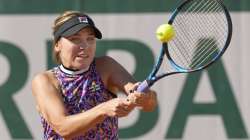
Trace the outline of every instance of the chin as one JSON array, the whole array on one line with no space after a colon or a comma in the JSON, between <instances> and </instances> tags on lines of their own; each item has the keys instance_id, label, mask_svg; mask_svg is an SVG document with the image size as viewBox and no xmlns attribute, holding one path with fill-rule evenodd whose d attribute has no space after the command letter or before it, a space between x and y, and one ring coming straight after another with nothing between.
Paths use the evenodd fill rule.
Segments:
<instances>
[{"instance_id":1,"label":"chin","mask_svg":"<svg viewBox=\"0 0 250 140\"><path fill-rule=\"evenodd\" d=\"M91 64L87 63L77 63L79 64L75 64L75 67L78 69L85 69L86 68Z\"/></svg>"},{"instance_id":2,"label":"chin","mask_svg":"<svg viewBox=\"0 0 250 140\"><path fill-rule=\"evenodd\" d=\"M86 61L88 62L84 61L79 61L74 65L79 69L84 69L90 66L90 65L92 61Z\"/></svg>"}]
</instances>

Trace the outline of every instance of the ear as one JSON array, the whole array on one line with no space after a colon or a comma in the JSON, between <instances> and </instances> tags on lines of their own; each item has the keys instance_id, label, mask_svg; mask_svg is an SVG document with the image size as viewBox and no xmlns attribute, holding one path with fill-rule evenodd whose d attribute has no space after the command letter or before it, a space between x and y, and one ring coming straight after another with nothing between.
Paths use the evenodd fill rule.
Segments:
<instances>
[{"instance_id":1,"label":"ear","mask_svg":"<svg viewBox=\"0 0 250 140\"><path fill-rule=\"evenodd\" d=\"M60 43L61 42L57 41L54 47L54 49L56 52L60 52L60 48L62 47L60 47Z\"/></svg>"}]
</instances>

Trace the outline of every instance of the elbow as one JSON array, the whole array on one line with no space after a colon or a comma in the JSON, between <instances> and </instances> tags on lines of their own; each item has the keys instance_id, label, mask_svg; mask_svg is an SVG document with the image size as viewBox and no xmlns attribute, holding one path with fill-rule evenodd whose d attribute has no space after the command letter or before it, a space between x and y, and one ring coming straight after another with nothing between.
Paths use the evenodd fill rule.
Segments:
<instances>
[{"instance_id":1,"label":"elbow","mask_svg":"<svg viewBox=\"0 0 250 140\"><path fill-rule=\"evenodd\" d=\"M57 127L59 128L55 128L55 132L59 134L59 135L65 139L72 139L74 137L72 132L69 132L71 131L62 127Z\"/></svg>"},{"instance_id":2,"label":"elbow","mask_svg":"<svg viewBox=\"0 0 250 140\"><path fill-rule=\"evenodd\" d=\"M56 133L65 139L72 139L74 137L74 133L72 129L68 126L66 121L62 120L60 121L59 121L51 123L51 126Z\"/></svg>"}]
</instances>

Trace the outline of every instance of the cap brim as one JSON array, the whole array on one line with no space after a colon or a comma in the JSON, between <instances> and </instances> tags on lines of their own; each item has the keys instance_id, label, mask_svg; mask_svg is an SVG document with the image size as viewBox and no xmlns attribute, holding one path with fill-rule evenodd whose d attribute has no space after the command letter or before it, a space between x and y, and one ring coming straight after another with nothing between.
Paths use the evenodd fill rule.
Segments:
<instances>
[{"instance_id":1,"label":"cap brim","mask_svg":"<svg viewBox=\"0 0 250 140\"><path fill-rule=\"evenodd\" d=\"M63 33L61 36L66 37L68 37L75 34L80 31L80 30L84 28L89 27L93 28L95 33L96 38L101 39L102 37L102 33L98 30L100 29L98 29L94 26L93 26L86 24L80 24L76 25L72 27Z\"/></svg>"}]
</instances>

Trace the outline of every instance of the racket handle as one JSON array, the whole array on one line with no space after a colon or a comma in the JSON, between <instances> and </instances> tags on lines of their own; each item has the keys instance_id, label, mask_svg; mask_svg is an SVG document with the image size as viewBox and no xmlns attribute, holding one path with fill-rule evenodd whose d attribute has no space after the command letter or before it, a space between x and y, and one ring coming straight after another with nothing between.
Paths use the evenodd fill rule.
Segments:
<instances>
[{"instance_id":1,"label":"racket handle","mask_svg":"<svg viewBox=\"0 0 250 140\"><path fill-rule=\"evenodd\" d=\"M143 92L147 90L148 88L149 90L149 84L147 80L145 80L140 84L139 85L137 89L138 92Z\"/></svg>"}]
</instances>

